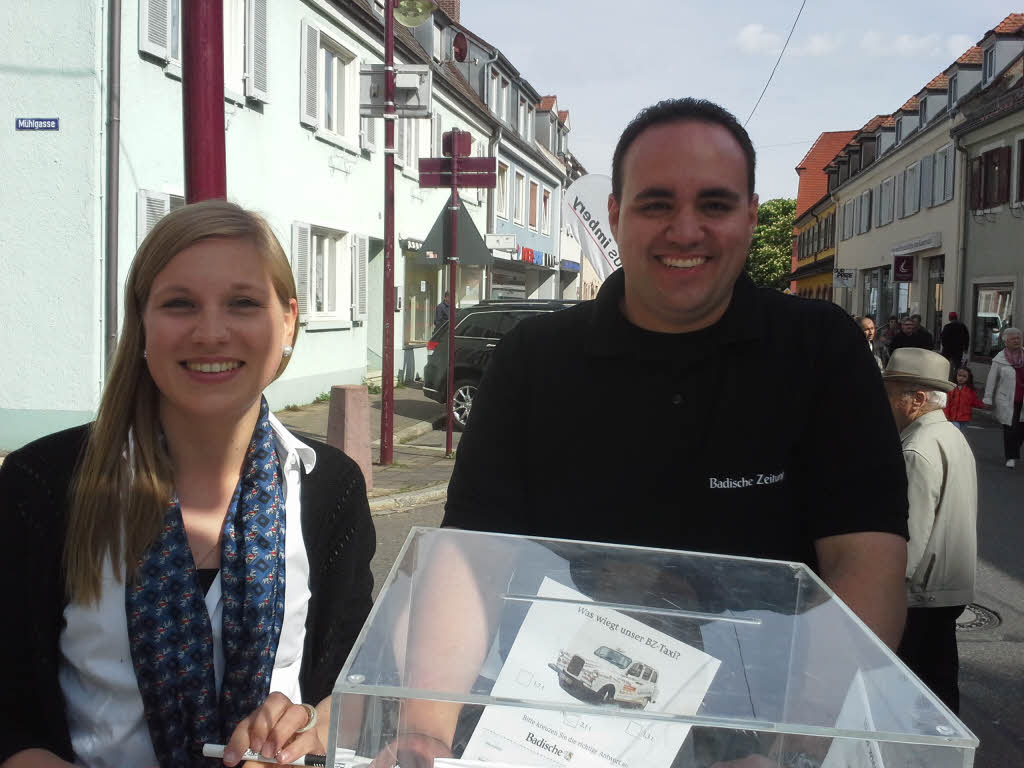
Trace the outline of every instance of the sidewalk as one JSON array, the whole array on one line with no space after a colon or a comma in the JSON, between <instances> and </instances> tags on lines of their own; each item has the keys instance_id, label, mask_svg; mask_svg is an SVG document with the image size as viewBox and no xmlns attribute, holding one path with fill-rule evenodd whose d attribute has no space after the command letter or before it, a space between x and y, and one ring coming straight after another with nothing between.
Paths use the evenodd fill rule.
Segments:
<instances>
[{"instance_id":1,"label":"sidewalk","mask_svg":"<svg viewBox=\"0 0 1024 768\"><path fill-rule=\"evenodd\" d=\"M393 442L393 464L387 467L379 466L379 450L381 395L370 395L370 424L373 464L373 488L368 491L371 511L374 515L387 514L423 504L444 501L454 461L445 456L444 407L425 397L418 384L395 388ZM329 403L315 403L275 413L279 419L300 439L304 436L326 442ZM453 449L458 443L459 433L453 433Z\"/></svg>"}]
</instances>

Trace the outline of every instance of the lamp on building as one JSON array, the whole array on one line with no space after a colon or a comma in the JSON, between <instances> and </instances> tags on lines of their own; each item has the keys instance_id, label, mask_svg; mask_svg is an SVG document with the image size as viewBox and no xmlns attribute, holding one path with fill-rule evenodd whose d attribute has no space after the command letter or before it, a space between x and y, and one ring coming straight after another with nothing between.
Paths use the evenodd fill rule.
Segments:
<instances>
[{"instance_id":1,"label":"lamp on building","mask_svg":"<svg viewBox=\"0 0 1024 768\"><path fill-rule=\"evenodd\" d=\"M394 19L404 26L412 28L418 27L427 21L434 11L438 9L438 4L432 0L397 0L394 11Z\"/></svg>"}]
</instances>

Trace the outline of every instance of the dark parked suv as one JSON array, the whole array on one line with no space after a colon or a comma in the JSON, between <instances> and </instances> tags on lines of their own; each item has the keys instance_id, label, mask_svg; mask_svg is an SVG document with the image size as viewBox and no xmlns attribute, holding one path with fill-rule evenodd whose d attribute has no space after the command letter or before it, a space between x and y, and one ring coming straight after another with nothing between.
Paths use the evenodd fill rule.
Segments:
<instances>
[{"instance_id":1,"label":"dark parked suv","mask_svg":"<svg viewBox=\"0 0 1024 768\"><path fill-rule=\"evenodd\" d=\"M489 300L456 311L456 350L453 407L456 429L463 430L469 416L474 396L484 371L499 340L523 319L539 314L560 310L578 302L568 300ZM426 396L442 404L447 401L448 323L437 328L427 346L429 356L424 370L423 391Z\"/></svg>"}]
</instances>

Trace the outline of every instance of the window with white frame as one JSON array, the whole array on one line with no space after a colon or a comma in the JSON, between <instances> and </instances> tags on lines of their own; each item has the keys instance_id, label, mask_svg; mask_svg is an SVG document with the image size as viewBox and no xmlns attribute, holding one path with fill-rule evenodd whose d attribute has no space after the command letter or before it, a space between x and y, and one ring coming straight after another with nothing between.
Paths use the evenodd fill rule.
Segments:
<instances>
[{"instance_id":1,"label":"window with white frame","mask_svg":"<svg viewBox=\"0 0 1024 768\"><path fill-rule=\"evenodd\" d=\"M949 77L948 81L947 106L951 110L958 100L958 76L954 74Z\"/></svg>"},{"instance_id":2,"label":"window with white frame","mask_svg":"<svg viewBox=\"0 0 1024 768\"><path fill-rule=\"evenodd\" d=\"M500 81L500 77L496 70L492 70L490 75L489 94L489 105L492 111L495 115L499 114Z\"/></svg>"},{"instance_id":3,"label":"window with white frame","mask_svg":"<svg viewBox=\"0 0 1024 768\"><path fill-rule=\"evenodd\" d=\"M903 118L898 118L895 122L895 141L898 145L902 141L903 133Z\"/></svg>"},{"instance_id":4,"label":"window with white frame","mask_svg":"<svg viewBox=\"0 0 1024 768\"><path fill-rule=\"evenodd\" d=\"M526 99L521 96L520 95L517 116L517 131L519 135L525 137L526 129L526 122L527 104Z\"/></svg>"},{"instance_id":5,"label":"window with white frame","mask_svg":"<svg viewBox=\"0 0 1024 768\"><path fill-rule=\"evenodd\" d=\"M358 66L354 55L335 41L321 33L320 73L319 71L321 103L320 124L321 129L354 140L358 140Z\"/></svg>"},{"instance_id":6,"label":"window with white frame","mask_svg":"<svg viewBox=\"0 0 1024 768\"><path fill-rule=\"evenodd\" d=\"M935 153L933 163L932 192L932 205L939 205L952 199L954 195L953 185L954 177L954 146L950 143Z\"/></svg>"},{"instance_id":7,"label":"window with white frame","mask_svg":"<svg viewBox=\"0 0 1024 768\"><path fill-rule=\"evenodd\" d=\"M543 234L551 234L551 190L545 187L542 191L541 220L541 229Z\"/></svg>"},{"instance_id":8,"label":"window with white frame","mask_svg":"<svg viewBox=\"0 0 1024 768\"><path fill-rule=\"evenodd\" d=\"M527 140L532 142L535 138L535 121L536 119L535 108L532 103L527 106L526 135Z\"/></svg>"},{"instance_id":9,"label":"window with white frame","mask_svg":"<svg viewBox=\"0 0 1024 768\"><path fill-rule=\"evenodd\" d=\"M983 83L987 83L991 80L995 73L995 49L993 45L984 51L983 68Z\"/></svg>"},{"instance_id":10,"label":"window with white frame","mask_svg":"<svg viewBox=\"0 0 1024 768\"><path fill-rule=\"evenodd\" d=\"M496 213L500 218L508 219L508 201L509 165L499 162L497 166L496 205Z\"/></svg>"},{"instance_id":11,"label":"window with white frame","mask_svg":"<svg viewBox=\"0 0 1024 768\"><path fill-rule=\"evenodd\" d=\"M516 170L514 180L514 198L513 203L514 207L513 216L515 223L520 224L524 224L525 220L526 202L526 179L524 174Z\"/></svg>"},{"instance_id":12,"label":"window with white frame","mask_svg":"<svg viewBox=\"0 0 1024 768\"><path fill-rule=\"evenodd\" d=\"M532 180L529 185L529 215L528 224L529 228L535 231L538 229L539 219L539 184Z\"/></svg>"},{"instance_id":13,"label":"window with white frame","mask_svg":"<svg viewBox=\"0 0 1024 768\"><path fill-rule=\"evenodd\" d=\"M346 299L349 295L345 255L343 244L343 234L314 228L312 232L312 255L310 269L310 313L313 319L337 317L339 312L339 292ZM345 300L346 308L349 302Z\"/></svg>"},{"instance_id":14,"label":"window with white frame","mask_svg":"<svg viewBox=\"0 0 1024 768\"><path fill-rule=\"evenodd\" d=\"M499 116L501 120L506 122L510 120L510 82L502 76L500 86L500 96L499 107L500 109Z\"/></svg>"},{"instance_id":15,"label":"window with white frame","mask_svg":"<svg viewBox=\"0 0 1024 768\"><path fill-rule=\"evenodd\" d=\"M921 98L919 106L919 125L923 127L928 121L928 98Z\"/></svg>"},{"instance_id":16,"label":"window with white frame","mask_svg":"<svg viewBox=\"0 0 1024 768\"><path fill-rule=\"evenodd\" d=\"M443 126L441 114L435 111L431 117L431 135L432 157L443 157Z\"/></svg>"},{"instance_id":17,"label":"window with white frame","mask_svg":"<svg viewBox=\"0 0 1024 768\"><path fill-rule=\"evenodd\" d=\"M226 95L230 97L241 98L244 92L245 24L245 0L223 0L223 62L225 89Z\"/></svg>"},{"instance_id":18,"label":"window with white frame","mask_svg":"<svg viewBox=\"0 0 1024 768\"><path fill-rule=\"evenodd\" d=\"M418 160L420 156L420 120L412 118L400 118L396 120L395 155L395 164L404 169L407 175L418 171Z\"/></svg>"},{"instance_id":19,"label":"window with white frame","mask_svg":"<svg viewBox=\"0 0 1024 768\"><path fill-rule=\"evenodd\" d=\"M903 214L905 218L918 212L920 208L921 193L920 184L920 162L913 164L905 169L904 173L903 196L904 194L903 207Z\"/></svg>"},{"instance_id":20,"label":"window with white frame","mask_svg":"<svg viewBox=\"0 0 1024 768\"><path fill-rule=\"evenodd\" d=\"M368 239L364 236L298 222L292 224L292 244L291 261L296 283L300 322L329 323L342 327L349 327L351 320L365 320L366 314L365 300L368 248Z\"/></svg>"},{"instance_id":21,"label":"window with white frame","mask_svg":"<svg viewBox=\"0 0 1024 768\"><path fill-rule=\"evenodd\" d=\"M441 24L435 22L433 26L432 49L432 56L437 61L441 61L443 49L442 43L444 30Z\"/></svg>"}]
</instances>

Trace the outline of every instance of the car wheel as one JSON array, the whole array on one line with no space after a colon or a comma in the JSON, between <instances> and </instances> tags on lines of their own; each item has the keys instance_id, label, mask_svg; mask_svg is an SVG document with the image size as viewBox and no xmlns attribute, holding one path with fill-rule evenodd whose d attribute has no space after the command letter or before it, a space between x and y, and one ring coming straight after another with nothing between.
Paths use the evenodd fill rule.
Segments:
<instances>
[{"instance_id":1,"label":"car wheel","mask_svg":"<svg viewBox=\"0 0 1024 768\"><path fill-rule=\"evenodd\" d=\"M602 704L610 704L614 702L615 688L609 685L601 689L599 693L599 699Z\"/></svg>"},{"instance_id":2,"label":"car wheel","mask_svg":"<svg viewBox=\"0 0 1024 768\"><path fill-rule=\"evenodd\" d=\"M455 383L453 398L453 408L455 427L458 431L463 431L466 426L477 390L477 382L472 380L461 380Z\"/></svg>"}]
</instances>

